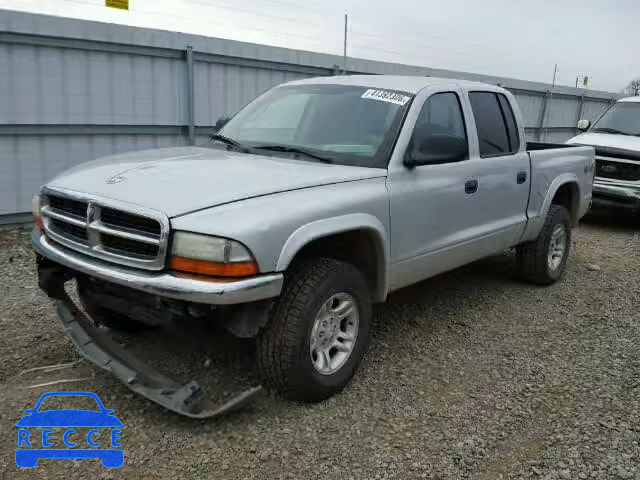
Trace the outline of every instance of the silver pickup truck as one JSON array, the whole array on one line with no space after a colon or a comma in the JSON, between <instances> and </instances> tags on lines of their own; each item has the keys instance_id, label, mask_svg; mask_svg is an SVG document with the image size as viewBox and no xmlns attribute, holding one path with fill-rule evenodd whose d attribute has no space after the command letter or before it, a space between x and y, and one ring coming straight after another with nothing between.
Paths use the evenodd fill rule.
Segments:
<instances>
[{"instance_id":1,"label":"silver pickup truck","mask_svg":"<svg viewBox=\"0 0 640 480\"><path fill-rule=\"evenodd\" d=\"M135 391L175 411L193 417L211 416L227 410L253 396L259 387L244 392L224 405L207 405L199 383L178 384L133 358L107 335L112 330L134 330L189 321L216 321L238 337L256 337L257 362L263 385L293 399L318 402L341 390L354 374L367 347L373 304L385 301L389 292L515 246L517 274L532 283L546 285L560 279L569 255L572 228L590 207L595 164L593 147L526 143L521 116L513 96L503 88L479 83L422 77L349 76L306 79L285 84L267 91L229 120L206 145L134 152L103 159L75 167L47 183L34 199L33 245L37 253L40 287L57 302L61 323L81 354L113 373ZM74 278L83 310L72 302L63 285Z\"/></svg>"}]
</instances>

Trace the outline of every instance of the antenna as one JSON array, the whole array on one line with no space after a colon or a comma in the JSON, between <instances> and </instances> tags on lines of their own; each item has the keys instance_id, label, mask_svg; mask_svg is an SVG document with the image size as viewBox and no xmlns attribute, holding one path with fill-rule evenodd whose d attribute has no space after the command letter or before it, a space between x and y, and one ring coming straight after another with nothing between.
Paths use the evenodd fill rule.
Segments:
<instances>
[{"instance_id":1,"label":"antenna","mask_svg":"<svg viewBox=\"0 0 640 480\"><path fill-rule=\"evenodd\" d=\"M348 14L345 13L344 18L344 39L343 60L343 74L346 75L346 71L347 51L347 41L348 19Z\"/></svg>"}]
</instances>

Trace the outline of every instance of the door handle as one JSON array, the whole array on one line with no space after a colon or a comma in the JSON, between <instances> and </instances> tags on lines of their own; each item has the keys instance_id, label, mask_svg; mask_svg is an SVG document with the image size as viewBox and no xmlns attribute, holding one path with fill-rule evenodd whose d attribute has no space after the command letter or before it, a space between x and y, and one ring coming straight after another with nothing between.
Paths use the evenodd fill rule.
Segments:
<instances>
[{"instance_id":1,"label":"door handle","mask_svg":"<svg viewBox=\"0 0 640 480\"><path fill-rule=\"evenodd\" d=\"M527 173L523 171L517 173L517 182L518 184L522 184L526 182L527 177Z\"/></svg>"},{"instance_id":2,"label":"door handle","mask_svg":"<svg viewBox=\"0 0 640 480\"><path fill-rule=\"evenodd\" d=\"M470 194L472 194L476 192L478 188L478 182L477 178L472 180L468 180L465 184L465 193Z\"/></svg>"}]
</instances>

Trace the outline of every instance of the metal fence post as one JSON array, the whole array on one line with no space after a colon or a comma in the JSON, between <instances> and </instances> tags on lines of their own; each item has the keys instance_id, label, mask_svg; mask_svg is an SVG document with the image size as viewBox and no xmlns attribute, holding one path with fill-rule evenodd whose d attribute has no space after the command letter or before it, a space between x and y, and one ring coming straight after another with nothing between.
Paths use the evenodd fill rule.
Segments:
<instances>
[{"instance_id":1,"label":"metal fence post","mask_svg":"<svg viewBox=\"0 0 640 480\"><path fill-rule=\"evenodd\" d=\"M584 106L584 101L585 97L584 92L580 97L580 99L578 108L577 113L576 124L575 133L578 134L580 133L577 128L577 122L582 119L583 112Z\"/></svg>"},{"instance_id":2,"label":"metal fence post","mask_svg":"<svg viewBox=\"0 0 640 480\"><path fill-rule=\"evenodd\" d=\"M194 67L193 46L187 46L185 54L186 64L186 90L187 112L187 136L189 145L195 145L195 110L194 87Z\"/></svg>"},{"instance_id":3,"label":"metal fence post","mask_svg":"<svg viewBox=\"0 0 640 480\"><path fill-rule=\"evenodd\" d=\"M583 112L584 106L585 95L583 93L580 98L579 107L578 109L576 122L582 119Z\"/></svg>"},{"instance_id":4,"label":"metal fence post","mask_svg":"<svg viewBox=\"0 0 640 480\"><path fill-rule=\"evenodd\" d=\"M545 122L547 110L548 101L550 96L550 92L548 89L545 93L538 124L537 138L539 142L542 140L543 128Z\"/></svg>"}]
</instances>

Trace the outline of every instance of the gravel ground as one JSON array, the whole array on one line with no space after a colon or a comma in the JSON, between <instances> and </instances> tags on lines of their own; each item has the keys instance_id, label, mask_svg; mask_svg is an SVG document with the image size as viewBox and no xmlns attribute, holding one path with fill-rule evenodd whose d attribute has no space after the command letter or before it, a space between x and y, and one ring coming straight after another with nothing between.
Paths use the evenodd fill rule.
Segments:
<instances>
[{"instance_id":1,"label":"gravel ground","mask_svg":"<svg viewBox=\"0 0 640 480\"><path fill-rule=\"evenodd\" d=\"M640 227L593 219L577 228L567 274L561 283L547 288L532 287L512 279L513 255L506 252L396 293L378 311L370 349L355 379L343 393L318 405L297 404L266 394L246 409L214 421L194 421L171 413L133 394L105 373L84 363L40 377L24 369L74 361L77 357L58 328L49 302L36 286L34 264L26 234L15 233L0 234L0 415L0 477L70 478L331 478L550 479L640 479ZM13 460L17 432L14 426L24 409L33 406L40 394L52 388L95 391L124 423L125 466L119 470L105 470L97 460L42 460L34 470L18 471ZM34 383L79 377L75 382L48 387L23 388Z\"/></svg>"}]
</instances>

